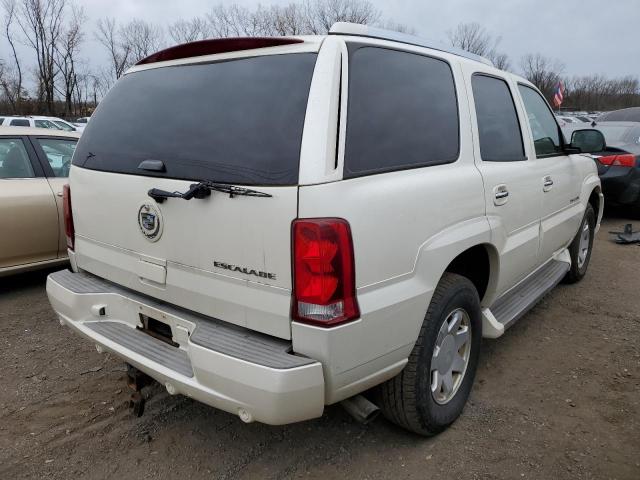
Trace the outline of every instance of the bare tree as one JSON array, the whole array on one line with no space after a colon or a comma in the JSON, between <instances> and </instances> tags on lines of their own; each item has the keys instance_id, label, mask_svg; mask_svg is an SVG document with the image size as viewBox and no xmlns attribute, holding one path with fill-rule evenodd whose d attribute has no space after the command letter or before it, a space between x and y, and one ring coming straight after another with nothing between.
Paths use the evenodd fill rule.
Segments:
<instances>
[{"instance_id":1,"label":"bare tree","mask_svg":"<svg viewBox=\"0 0 640 480\"><path fill-rule=\"evenodd\" d=\"M323 34L327 33L335 22L347 22L363 24L375 24L381 19L381 12L375 8L371 2L367 0L304 0L304 5L306 13L306 27L307 33L314 34Z\"/></svg>"},{"instance_id":2,"label":"bare tree","mask_svg":"<svg viewBox=\"0 0 640 480\"><path fill-rule=\"evenodd\" d=\"M258 5L257 9L253 11L235 4L227 6L220 4L213 7L211 11L206 15L212 32L214 36L219 37L252 36L268 35L272 30L270 19L269 11Z\"/></svg>"},{"instance_id":3,"label":"bare tree","mask_svg":"<svg viewBox=\"0 0 640 480\"><path fill-rule=\"evenodd\" d=\"M130 59L133 64L159 50L163 47L164 41L164 36L162 28L156 25L140 19L134 19L121 27L119 33L122 43L129 46L131 54Z\"/></svg>"},{"instance_id":4,"label":"bare tree","mask_svg":"<svg viewBox=\"0 0 640 480\"><path fill-rule=\"evenodd\" d=\"M448 36L452 46L456 47L474 54L486 57L491 60L495 67L507 71L510 67L510 63L507 55L498 51L498 47L501 40L500 36L495 38L489 33L479 24L474 22L472 23L461 23L453 30L448 32Z\"/></svg>"},{"instance_id":5,"label":"bare tree","mask_svg":"<svg viewBox=\"0 0 640 480\"><path fill-rule=\"evenodd\" d=\"M20 0L17 21L23 33L26 45L32 49L36 55L36 73L38 84L38 93L40 101L44 103L45 110L50 114L54 114L55 88L55 79L57 72L54 59L56 52L56 46L61 35L63 18L67 5L67 0Z\"/></svg>"},{"instance_id":6,"label":"bare tree","mask_svg":"<svg viewBox=\"0 0 640 480\"><path fill-rule=\"evenodd\" d=\"M122 43L120 37L115 19L111 18L98 19L97 26L96 39L108 50L110 58L112 74L117 79L121 77L124 72L130 65L131 47L130 45Z\"/></svg>"},{"instance_id":7,"label":"bare tree","mask_svg":"<svg viewBox=\"0 0 640 480\"><path fill-rule=\"evenodd\" d=\"M564 81L566 89L563 106L573 109L595 111L618 109L636 106L640 106L640 82L637 77L629 76L616 79L609 79L601 75L591 75L587 76L569 78Z\"/></svg>"},{"instance_id":8,"label":"bare tree","mask_svg":"<svg viewBox=\"0 0 640 480\"><path fill-rule=\"evenodd\" d=\"M84 37L82 30L82 26L86 20L83 8L72 5L72 10L70 19L68 23L65 27L55 47L55 52L54 61L62 77L62 87L56 86L56 90L64 97L65 114L70 116L73 112L74 94L75 94L78 80L77 66L80 47Z\"/></svg>"},{"instance_id":9,"label":"bare tree","mask_svg":"<svg viewBox=\"0 0 640 480\"><path fill-rule=\"evenodd\" d=\"M521 60L521 67L523 76L537 86L550 103L552 102L554 90L561 78L562 73L564 69L564 65L558 61L545 57L540 54L527 54Z\"/></svg>"},{"instance_id":10,"label":"bare tree","mask_svg":"<svg viewBox=\"0 0 640 480\"><path fill-rule=\"evenodd\" d=\"M274 6L267 8L260 5L253 10L234 4L229 5L219 4L213 7L207 15L212 34L217 37L279 35L325 34L335 22L339 21L366 24L375 24L380 18L380 12L367 0L305 0L291 3L285 6Z\"/></svg>"},{"instance_id":11,"label":"bare tree","mask_svg":"<svg viewBox=\"0 0 640 480\"><path fill-rule=\"evenodd\" d=\"M264 28L266 34L283 35L302 35L307 33L306 28L307 22L305 16L305 11L301 3L292 3L284 7L274 6L266 13Z\"/></svg>"},{"instance_id":12,"label":"bare tree","mask_svg":"<svg viewBox=\"0 0 640 480\"><path fill-rule=\"evenodd\" d=\"M480 24L474 22L472 23L461 23L453 30L448 32L448 36L450 41L453 46L477 55L483 56L487 54L491 48L493 42L492 38Z\"/></svg>"},{"instance_id":13,"label":"bare tree","mask_svg":"<svg viewBox=\"0 0 640 480\"><path fill-rule=\"evenodd\" d=\"M162 28L158 26L140 19L134 19L126 24L118 26L114 18L104 18L97 22L96 38L107 50L110 57L112 74L116 80L121 77L128 68L140 60L161 49L164 43L164 36Z\"/></svg>"},{"instance_id":14,"label":"bare tree","mask_svg":"<svg viewBox=\"0 0 640 480\"><path fill-rule=\"evenodd\" d=\"M511 69L510 61L508 55L503 53L499 53L495 51L491 51L488 56L488 57L492 62L496 68L507 71Z\"/></svg>"},{"instance_id":15,"label":"bare tree","mask_svg":"<svg viewBox=\"0 0 640 480\"><path fill-rule=\"evenodd\" d=\"M171 39L177 44L191 42L208 38L211 36L209 24L205 18L195 17L189 20L180 19L168 26L168 33Z\"/></svg>"},{"instance_id":16,"label":"bare tree","mask_svg":"<svg viewBox=\"0 0 640 480\"><path fill-rule=\"evenodd\" d=\"M4 63L0 80L0 85L9 103L14 114L18 113L22 94L22 84L23 82L21 65L16 51L15 40L13 29L13 24L16 18L17 13L15 0L2 0L2 6L4 13L3 33L10 47L15 70Z\"/></svg>"}]
</instances>

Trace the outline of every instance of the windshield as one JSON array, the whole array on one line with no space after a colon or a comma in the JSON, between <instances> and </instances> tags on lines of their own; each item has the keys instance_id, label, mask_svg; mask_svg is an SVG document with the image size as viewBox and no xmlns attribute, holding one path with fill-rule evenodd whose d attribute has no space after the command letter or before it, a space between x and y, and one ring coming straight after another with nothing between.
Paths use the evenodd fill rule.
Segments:
<instances>
[{"instance_id":1,"label":"windshield","mask_svg":"<svg viewBox=\"0 0 640 480\"><path fill-rule=\"evenodd\" d=\"M300 149L310 84L317 54L301 53L247 58L211 63L155 68L129 74L120 79L101 103L86 128L76 150L73 163L86 168L111 172L250 185L297 185ZM141 170L138 165L145 160L161 160L167 172Z\"/></svg>"},{"instance_id":2,"label":"windshield","mask_svg":"<svg viewBox=\"0 0 640 480\"><path fill-rule=\"evenodd\" d=\"M55 122L54 120L55 125L62 129L62 130L69 131L75 131L75 128L74 128L70 125L62 121L60 121L56 120Z\"/></svg>"}]
</instances>

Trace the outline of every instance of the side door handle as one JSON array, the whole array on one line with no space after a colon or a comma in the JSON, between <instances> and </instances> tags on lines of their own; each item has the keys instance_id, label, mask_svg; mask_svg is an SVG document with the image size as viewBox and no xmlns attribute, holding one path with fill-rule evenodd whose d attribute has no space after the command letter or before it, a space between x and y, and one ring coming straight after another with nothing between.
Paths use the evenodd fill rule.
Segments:
<instances>
[{"instance_id":1,"label":"side door handle","mask_svg":"<svg viewBox=\"0 0 640 480\"><path fill-rule=\"evenodd\" d=\"M552 188L554 184L553 180L552 180L551 176L548 175L544 177L543 182L543 191L546 192L550 191Z\"/></svg>"},{"instance_id":2,"label":"side door handle","mask_svg":"<svg viewBox=\"0 0 640 480\"><path fill-rule=\"evenodd\" d=\"M498 206L503 205L508 201L509 192L507 186L503 184L495 186L493 189L494 197L494 205Z\"/></svg>"}]
</instances>

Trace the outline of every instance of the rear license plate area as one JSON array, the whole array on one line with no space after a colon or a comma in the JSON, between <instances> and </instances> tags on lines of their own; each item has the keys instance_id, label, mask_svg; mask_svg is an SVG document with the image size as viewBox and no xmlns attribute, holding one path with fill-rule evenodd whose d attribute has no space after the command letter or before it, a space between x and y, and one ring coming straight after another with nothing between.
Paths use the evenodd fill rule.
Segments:
<instances>
[{"instance_id":1,"label":"rear license plate area","mask_svg":"<svg viewBox=\"0 0 640 480\"><path fill-rule=\"evenodd\" d=\"M179 347L178 343L173 341L173 334L171 326L147 315L140 313L139 315L142 326L138 326L137 329L157 339L174 347Z\"/></svg>"}]
</instances>

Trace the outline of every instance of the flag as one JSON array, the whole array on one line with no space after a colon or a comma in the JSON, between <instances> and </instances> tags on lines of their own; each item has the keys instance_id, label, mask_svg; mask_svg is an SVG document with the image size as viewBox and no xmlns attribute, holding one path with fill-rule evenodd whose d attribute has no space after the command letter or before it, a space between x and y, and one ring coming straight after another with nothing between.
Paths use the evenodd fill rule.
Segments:
<instances>
[{"instance_id":1,"label":"flag","mask_svg":"<svg viewBox=\"0 0 640 480\"><path fill-rule=\"evenodd\" d=\"M564 98L565 89L563 84L562 81L559 81L554 93L553 101L554 105L556 108L560 108Z\"/></svg>"}]
</instances>

